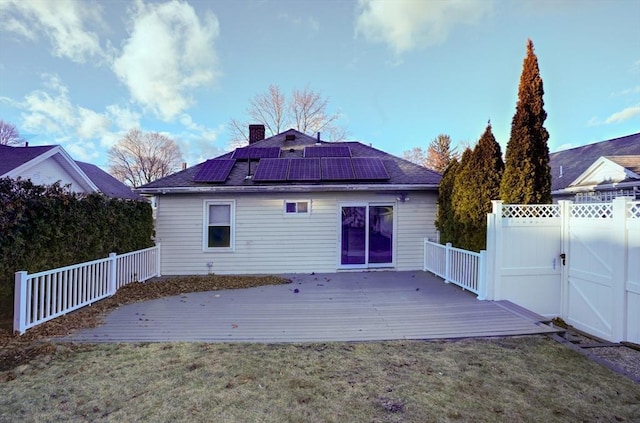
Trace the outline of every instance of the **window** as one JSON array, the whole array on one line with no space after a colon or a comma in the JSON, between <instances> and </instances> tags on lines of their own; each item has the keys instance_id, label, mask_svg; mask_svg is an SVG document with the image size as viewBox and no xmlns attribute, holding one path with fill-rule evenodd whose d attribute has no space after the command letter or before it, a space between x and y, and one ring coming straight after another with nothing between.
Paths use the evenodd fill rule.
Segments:
<instances>
[{"instance_id":1,"label":"window","mask_svg":"<svg viewBox=\"0 0 640 423\"><path fill-rule=\"evenodd\" d=\"M310 214L310 203L309 199L304 201L284 201L284 211L286 215L303 214L307 215Z\"/></svg>"},{"instance_id":2,"label":"window","mask_svg":"<svg viewBox=\"0 0 640 423\"><path fill-rule=\"evenodd\" d=\"M203 248L206 251L234 250L234 227L235 203L230 201L205 201Z\"/></svg>"}]
</instances>

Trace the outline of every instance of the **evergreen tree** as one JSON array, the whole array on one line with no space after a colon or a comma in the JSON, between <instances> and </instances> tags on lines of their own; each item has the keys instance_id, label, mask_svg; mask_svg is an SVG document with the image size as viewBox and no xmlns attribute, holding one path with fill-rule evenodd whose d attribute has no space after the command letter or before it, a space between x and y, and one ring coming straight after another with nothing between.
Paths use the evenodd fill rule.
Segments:
<instances>
[{"instance_id":1,"label":"evergreen tree","mask_svg":"<svg viewBox=\"0 0 640 423\"><path fill-rule=\"evenodd\" d=\"M449 135L444 134L440 134L433 140L431 142L428 147L426 156L424 166L437 172L442 173L447 167L453 158L455 158L457 153L455 148L451 149L451 139Z\"/></svg>"},{"instance_id":2,"label":"evergreen tree","mask_svg":"<svg viewBox=\"0 0 640 423\"><path fill-rule=\"evenodd\" d=\"M547 115L544 109L543 96L544 92L542 79L540 75L537 59L532 41L528 40L527 51L520 80L516 110L512 123L510 138L506 150L506 165L500 188L500 197L505 203L520 204L538 204L551 202L551 175L548 163L549 159L549 153L547 143L549 135L543 125Z\"/></svg>"},{"instance_id":3,"label":"evergreen tree","mask_svg":"<svg viewBox=\"0 0 640 423\"><path fill-rule=\"evenodd\" d=\"M466 248L475 251L479 251L486 248L486 215L492 211L491 201L499 198L501 181L505 167L503 162L501 148L495 139L490 122L473 151L471 158L473 165L473 173L469 175L473 195L469 197L471 205L469 212L469 228L466 237Z\"/></svg>"},{"instance_id":4,"label":"evergreen tree","mask_svg":"<svg viewBox=\"0 0 640 423\"><path fill-rule=\"evenodd\" d=\"M457 159L453 158L445 170L439 186L438 197L438 210L435 224L440 233L440 243L445 244L448 242L455 243L457 238L455 217L452 204L452 195L456 173L459 168L459 163Z\"/></svg>"},{"instance_id":5,"label":"evergreen tree","mask_svg":"<svg viewBox=\"0 0 640 423\"><path fill-rule=\"evenodd\" d=\"M477 202L475 198L477 196L474 186L475 185L474 178L476 178L479 170L477 169L473 159L473 150L466 148L462 155L460 165L455 177L452 195L452 206L455 218L457 236L454 245L459 248L470 249L470 242L474 229L474 207Z\"/></svg>"}]
</instances>

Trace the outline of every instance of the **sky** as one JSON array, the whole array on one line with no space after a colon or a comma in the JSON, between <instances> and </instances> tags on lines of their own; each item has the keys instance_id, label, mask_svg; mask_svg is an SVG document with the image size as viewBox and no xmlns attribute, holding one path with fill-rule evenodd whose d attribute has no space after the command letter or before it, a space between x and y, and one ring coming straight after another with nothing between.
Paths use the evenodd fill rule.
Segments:
<instances>
[{"instance_id":1,"label":"sky","mask_svg":"<svg viewBox=\"0 0 640 423\"><path fill-rule=\"evenodd\" d=\"M274 83L286 93L306 87L328 98L328 112L340 114L339 124L347 130L347 139L360 141L398 156L415 147L425 147L440 134L448 134L456 145L475 145L490 119L494 135L505 151L516 106L518 85L528 38L533 41L544 85L550 152L640 132L640 0L223 0L156 1L146 0L0 0L0 119L14 124L30 145L62 145L76 160L87 161L108 169L108 149L133 127L162 133L177 141L189 166L229 151L229 120L245 120L249 101Z\"/></svg>"}]
</instances>

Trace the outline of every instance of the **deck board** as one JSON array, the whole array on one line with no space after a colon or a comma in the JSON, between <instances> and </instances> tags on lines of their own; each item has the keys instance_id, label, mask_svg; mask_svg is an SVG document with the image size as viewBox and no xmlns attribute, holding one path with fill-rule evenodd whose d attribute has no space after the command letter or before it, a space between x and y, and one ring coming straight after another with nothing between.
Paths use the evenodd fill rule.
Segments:
<instances>
[{"instance_id":1,"label":"deck board","mask_svg":"<svg viewBox=\"0 0 640 423\"><path fill-rule=\"evenodd\" d=\"M550 333L556 330L499 304L489 301L478 301L475 296L424 272L356 272L350 273L311 275L288 275L293 284L245 289L186 294L122 306L109 314L101 326L80 331L60 340L76 342L154 342L177 341L226 342L307 342L433 339L520 335Z\"/></svg>"}]
</instances>

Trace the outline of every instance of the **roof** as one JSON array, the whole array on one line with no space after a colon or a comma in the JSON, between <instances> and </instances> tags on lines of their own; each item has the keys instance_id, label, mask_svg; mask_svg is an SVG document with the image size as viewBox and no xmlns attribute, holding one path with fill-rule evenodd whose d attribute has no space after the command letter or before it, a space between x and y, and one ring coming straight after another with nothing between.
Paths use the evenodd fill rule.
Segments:
<instances>
[{"instance_id":1,"label":"roof","mask_svg":"<svg viewBox=\"0 0 640 423\"><path fill-rule=\"evenodd\" d=\"M352 158L375 158L380 159L389 175L389 179L372 181L357 180L329 181L325 180L317 181L256 181L246 175L254 175L256 169L259 165L258 161L237 160L226 179L217 183L201 182L193 181L195 177L206 162L201 163L182 171L157 180L136 189L137 192L150 194L170 191L179 192L224 191L228 192L253 191L273 191L279 188L307 190L350 190L369 189L373 186L379 189L392 189L397 188L423 190L437 190L441 177L438 173L359 142L325 142L290 128L290 130L254 143L245 148L271 148L276 147L280 149L280 158L300 159L304 157L304 146L324 146L349 147ZM229 152L215 159L231 159L235 152Z\"/></svg>"},{"instance_id":2,"label":"roof","mask_svg":"<svg viewBox=\"0 0 640 423\"><path fill-rule=\"evenodd\" d=\"M27 147L15 147L4 145L0 145L0 175L3 175L16 168L36 158L46 152L56 147L52 145L47 146Z\"/></svg>"},{"instance_id":3,"label":"roof","mask_svg":"<svg viewBox=\"0 0 640 423\"><path fill-rule=\"evenodd\" d=\"M551 153L549 157L549 164L551 168L552 180L552 184L551 188L552 192L565 189L569 186L580 176L599 158L603 156L627 156L640 155L640 133L635 134L599 142L567 150Z\"/></svg>"},{"instance_id":4,"label":"roof","mask_svg":"<svg viewBox=\"0 0 640 423\"><path fill-rule=\"evenodd\" d=\"M619 165L637 174L640 174L640 155L628 155L626 156L605 156L606 158Z\"/></svg>"},{"instance_id":5,"label":"roof","mask_svg":"<svg viewBox=\"0 0 640 423\"><path fill-rule=\"evenodd\" d=\"M22 147L0 145L0 177L12 173L14 177L19 176L21 172L32 167L49 158L54 158L69 174L74 175L89 192L97 190L110 197L127 199L144 200L141 196L133 192L130 188L95 165L73 160L63 148L57 145Z\"/></svg>"},{"instance_id":6,"label":"roof","mask_svg":"<svg viewBox=\"0 0 640 423\"><path fill-rule=\"evenodd\" d=\"M94 164L77 161L76 162L82 170L92 181L98 188L100 192L110 197L136 200L140 200L144 199L139 195L135 193L127 186Z\"/></svg>"}]
</instances>

